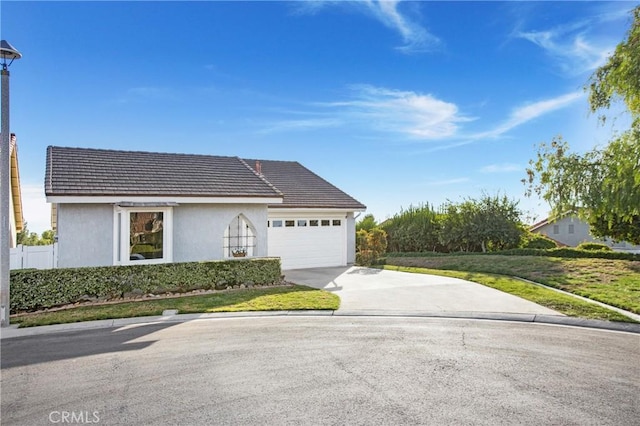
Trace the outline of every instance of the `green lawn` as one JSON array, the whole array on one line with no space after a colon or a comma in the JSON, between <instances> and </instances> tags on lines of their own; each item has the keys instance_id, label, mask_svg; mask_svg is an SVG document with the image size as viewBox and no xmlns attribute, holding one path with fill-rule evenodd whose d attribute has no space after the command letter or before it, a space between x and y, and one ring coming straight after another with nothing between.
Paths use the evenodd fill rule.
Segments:
<instances>
[{"instance_id":1,"label":"green lawn","mask_svg":"<svg viewBox=\"0 0 640 426\"><path fill-rule=\"evenodd\" d=\"M340 303L338 296L325 291L299 285L292 286L223 291L205 295L185 296L185 297L138 301L104 305L79 307L52 312L35 313L11 318L11 323L25 327L96 320L161 315L164 310L171 309L177 309L180 314L189 313L228 312L247 311L302 310L337 310Z\"/></svg>"},{"instance_id":2,"label":"green lawn","mask_svg":"<svg viewBox=\"0 0 640 426\"><path fill-rule=\"evenodd\" d=\"M627 310L640 315L640 261L577 258L579 259L530 256L471 255L457 256L456 255L433 257L387 257L387 265L419 267L430 269L488 273L524 278L564 290Z\"/></svg>"},{"instance_id":3,"label":"green lawn","mask_svg":"<svg viewBox=\"0 0 640 426\"><path fill-rule=\"evenodd\" d=\"M479 283L522 298L554 310L569 316L602 320L628 322L636 322L631 319L614 311L599 306L558 292L502 275L473 272L466 272L385 265L384 269L406 272L439 275L463 279Z\"/></svg>"}]
</instances>

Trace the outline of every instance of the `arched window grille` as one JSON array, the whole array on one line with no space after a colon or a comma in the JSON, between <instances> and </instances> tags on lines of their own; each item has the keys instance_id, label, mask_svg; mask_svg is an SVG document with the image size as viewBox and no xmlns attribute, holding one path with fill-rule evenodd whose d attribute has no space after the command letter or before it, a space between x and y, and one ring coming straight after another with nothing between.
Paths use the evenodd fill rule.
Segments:
<instances>
[{"instance_id":1,"label":"arched window grille","mask_svg":"<svg viewBox=\"0 0 640 426\"><path fill-rule=\"evenodd\" d=\"M233 219L226 228L224 238L224 249L225 257L250 257L254 255L256 244L256 238L255 231L251 223L244 215L240 214Z\"/></svg>"}]
</instances>

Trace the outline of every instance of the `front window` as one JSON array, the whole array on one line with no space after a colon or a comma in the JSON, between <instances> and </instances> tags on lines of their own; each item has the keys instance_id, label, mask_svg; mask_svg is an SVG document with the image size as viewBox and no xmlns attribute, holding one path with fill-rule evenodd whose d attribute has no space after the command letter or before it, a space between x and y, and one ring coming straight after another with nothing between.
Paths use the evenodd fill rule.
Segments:
<instances>
[{"instance_id":1,"label":"front window","mask_svg":"<svg viewBox=\"0 0 640 426\"><path fill-rule=\"evenodd\" d=\"M162 259L164 255L163 245L164 229L163 227L164 215L163 211L157 212L131 212L129 216L130 230L129 234L130 244L129 256L131 261L136 261L148 259Z\"/></svg>"},{"instance_id":2,"label":"front window","mask_svg":"<svg viewBox=\"0 0 640 426\"><path fill-rule=\"evenodd\" d=\"M164 263L172 261L171 236L172 208L133 208L117 208L115 213L114 248L115 264L133 264Z\"/></svg>"}]
</instances>

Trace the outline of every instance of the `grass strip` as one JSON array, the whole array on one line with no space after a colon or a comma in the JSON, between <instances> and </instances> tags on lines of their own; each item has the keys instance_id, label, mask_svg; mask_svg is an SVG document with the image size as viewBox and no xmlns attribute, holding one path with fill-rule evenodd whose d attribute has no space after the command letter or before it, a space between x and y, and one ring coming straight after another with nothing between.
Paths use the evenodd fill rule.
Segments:
<instances>
[{"instance_id":1,"label":"grass strip","mask_svg":"<svg viewBox=\"0 0 640 426\"><path fill-rule=\"evenodd\" d=\"M472 255L458 256L449 254L449 256L413 258L387 258L387 264L391 265L455 271L477 272L521 277L624 309L640 315L640 261L634 261L599 259L574 259L530 256Z\"/></svg>"},{"instance_id":2,"label":"grass strip","mask_svg":"<svg viewBox=\"0 0 640 426\"><path fill-rule=\"evenodd\" d=\"M514 295L569 316L600 320L626 322L637 322L632 319L609 309L566 295L532 284L501 275L484 273L429 269L423 268L384 265L384 269L396 271L444 276L463 279L474 282Z\"/></svg>"},{"instance_id":3,"label":"grass strip","mask_svg":"<svg viewBox=\"0 0 640 426\"><path fill-rule=\"evenodd\" d=\"M171 309L177 309L179 314L195 313L290 310L337 310L340 303L339 297L329 292L299 285L292 286L222 291L205 295L199 295L153 300L136 301L97 306L85 306L52 312L35 313L11 318L11 323L26 327L68 323L97 320L161 315L164 310Z\"/></svg>"}]
</instances>

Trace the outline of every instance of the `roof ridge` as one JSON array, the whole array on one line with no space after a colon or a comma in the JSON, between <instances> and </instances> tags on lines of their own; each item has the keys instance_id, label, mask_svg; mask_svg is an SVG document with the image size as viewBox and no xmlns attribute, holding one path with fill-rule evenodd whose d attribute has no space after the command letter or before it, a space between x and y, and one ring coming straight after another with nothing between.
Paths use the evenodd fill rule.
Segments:
<instances>
[{"instance_id":1,"label":"roof ridge","mask_svg":"<svg viewBox=\"0 0 640 426\"><path fill-rule=\"evenodd\" d=\"M274 185L265 178L264 175L259 173L250 166L245 160L241 158L236 156L235 158L236 158L248 169L255 175L259 178L271 188L278 194L283 197L284 197L284 193L281 191ZM255 160L258 161L262 161L260 160Z\"/></svg>"},{"instance_id":2,"label":"roof ridge","mask_svg":"<svg viewBox=\"0 0 640 426\"><path fill-rule=\"evenodd\" d=\"M163 151L165 152L155 151L131 150L102 148L86 147L55 146L50 146L47 148L54 149L64 149L88 151L101 152L106 152L128 154L141 154L158 155L177 156L200 157L204 157L223 158L230 159L239 158L236 156L227 156L208 154L181 153L171 152Z\"/></svg>"}]
</instances>

